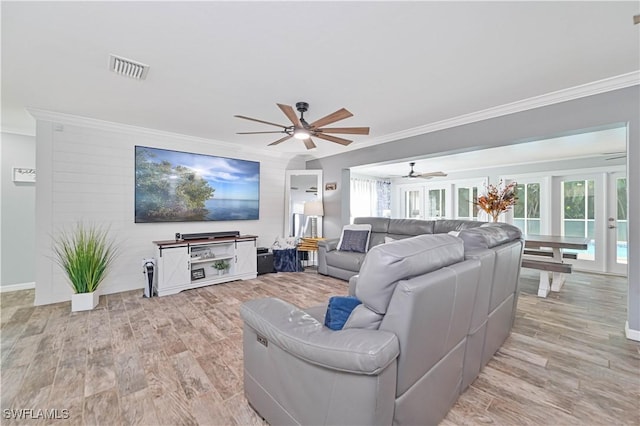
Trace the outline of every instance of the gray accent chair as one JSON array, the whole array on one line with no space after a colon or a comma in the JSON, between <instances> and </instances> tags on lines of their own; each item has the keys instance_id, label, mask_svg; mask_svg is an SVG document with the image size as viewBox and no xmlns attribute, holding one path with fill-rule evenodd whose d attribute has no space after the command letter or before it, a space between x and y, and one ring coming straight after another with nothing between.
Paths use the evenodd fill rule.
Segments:
<instances>
[{"instance_id":1,"label":"gray accent chair","mask_svg":"<svg viewBox=\"0 0 640 426\"><path fill-rule=\"evenodd\" d=\"M439 220L395 219L376 217L359 217L354 219L354 224L370 224L372 228L368 250L385 242L385 237L389 237L395 240L408 238L419 235L447 233L451 231L458 231L483 226L503 226L499 224L465 220ZM320 274L332 276L344 280L348 280L359 272L365 257L366 253L347 252L337 250L339 238L319 241L318 246L318 270Z\"/></svg>"},{"instance_id":2,"label":"gray accent chair","mask_svg":"<svg viewBox=\"0 0 640 426\"><path fill-rule=\"evenodd\" d=\"M518 228L508 227L480 227L461 232L459 238L447 234L423 235L373 247L366 256L358 276L351 278L349 291L363 301L351 314L342 330L332 331L323 325L326 304L303 310L282 300L271 298L253 300L243 304L240 312L243 320L244 384L245 394L251 406L271 424L335 425L435 425L445 416L460 394L477 376L482 368L509 335L514 319L523 242Z\"/></svg>"}]
</instances>

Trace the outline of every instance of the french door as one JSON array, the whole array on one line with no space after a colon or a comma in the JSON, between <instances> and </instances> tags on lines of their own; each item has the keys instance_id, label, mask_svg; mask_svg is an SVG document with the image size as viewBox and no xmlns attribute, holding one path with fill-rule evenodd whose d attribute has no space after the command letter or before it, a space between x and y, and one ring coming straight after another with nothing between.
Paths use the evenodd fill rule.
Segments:
<instances>
[{"instance_id":1,"label":"french door","mask_svg":"<svg viewBox=\"0 0 640 426\"><path fill-rule=\"evenodd\" d=\"M587 270L626 275L626 226L627 220L626 178L623 172L574 175L558 177L558 203L553 203L559 207L559 215L553 214L559 220L554 220L553 229L559 229L561 235L586 238L588 242L588 250L565 250L577 253L578 259L571 262L576 268Z\"/></svg>"},{"instance_id":2,"label":"french door","mask_svg":"<svg viewBox=\"0 0 640 426\"><path fill-rule=\"evenodd\" d=\"M617 172L619 173L612 173L607 176L608 197L609 199L608 204L606 234L608 251L606 262L608 272L625 275L627 272L627 183L626 174Z\"/></svg>"},{"instance_id":3,"label":"french door","mask_svg":"<svg viewBox=\"0 0 640 426\"><path fill-rule=\"evenodd\" d=\"M403 207L402 205L402 218L423 219L424 211L424 188L416 187L405 189L402 190Z\"/></svg>"}]
</instances>

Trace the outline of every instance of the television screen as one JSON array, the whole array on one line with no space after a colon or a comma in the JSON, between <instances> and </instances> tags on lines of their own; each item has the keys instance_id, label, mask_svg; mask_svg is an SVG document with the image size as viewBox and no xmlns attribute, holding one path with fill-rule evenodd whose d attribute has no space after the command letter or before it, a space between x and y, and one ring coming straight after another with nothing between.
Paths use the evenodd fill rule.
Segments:
<instances>
[{"instance_id":1,"label":"television screen","mask_svg":"<svg viewBox=\"0 0 640 426\"><path fill-rule=\"evenodd\" d=\"M260 162L250 161L146 147L136 146L135 151L135 223L162 222L252 220L259 220L259 188Z\"/></svg>"}]
</instances>

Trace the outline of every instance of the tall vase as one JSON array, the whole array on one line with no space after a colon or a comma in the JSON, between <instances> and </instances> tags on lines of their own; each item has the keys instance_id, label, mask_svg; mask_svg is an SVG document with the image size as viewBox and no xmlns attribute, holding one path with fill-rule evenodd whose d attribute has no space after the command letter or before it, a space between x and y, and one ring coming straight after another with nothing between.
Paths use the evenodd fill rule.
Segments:
<instances>
[{"instance_id":1,"label":"tall vase","mask_svg":"<svg viewBox=\"0 0 640 426\"><path fill-rule=\"evenodd\" d=\"M493 222L498 222L499 216L500 216L500 212L498 211L494 211L490 213L490 214L493 220Z\"/></svg>"}]
</instances>

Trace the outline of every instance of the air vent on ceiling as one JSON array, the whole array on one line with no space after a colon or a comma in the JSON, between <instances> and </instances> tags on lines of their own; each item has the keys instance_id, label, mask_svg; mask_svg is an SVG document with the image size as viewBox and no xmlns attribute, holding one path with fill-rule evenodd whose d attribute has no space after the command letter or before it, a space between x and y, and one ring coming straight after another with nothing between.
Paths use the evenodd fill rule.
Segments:
<instances>
[{"instance_id":1,"label":"air vent on ceiling","mask_svg":"<svg viewBox=\"0 0 640 426\"><path fill-rule=\"evenodd\" d=\"M141 80L146 78L148 72L149 66L135 61L111 54L110 57L109 66L110 70L122 75L130 77L136 79Z\"/></svg>"}]
</instances>

